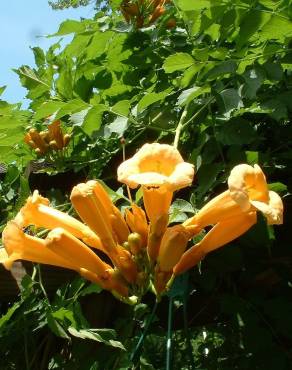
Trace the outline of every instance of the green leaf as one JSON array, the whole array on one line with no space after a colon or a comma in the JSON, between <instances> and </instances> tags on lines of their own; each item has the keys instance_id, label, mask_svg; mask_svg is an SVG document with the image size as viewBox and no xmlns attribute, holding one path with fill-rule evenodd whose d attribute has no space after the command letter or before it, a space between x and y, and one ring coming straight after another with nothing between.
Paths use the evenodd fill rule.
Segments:
<instances>
[{"instance_id":1,"label":"green leaf","mask_svg":"<svg viewBox=\"0 0 292 370\"><path fill-rule=\"evenodd\" d=\"M218 64L213 68L206 73L205 78L212 80L220 76L222 76L228 74L235 73L235 72L237 68L237 64L233 61L223 61L222 63Z\"/></svg>"},{"instance_id":2,"label":"green leaf","mask_svg":"<svg viewBox=\"0 0 292 370\"><path fill-rule=\"evenodd\" d=\"M46 88L50 88L50 86L38 76L36 72L28 66L23 66L18 69L19 70L14 70L20 77L24 77L29 80L35 83L40 84L46 87Z\"/></svg>"},{"instance_id":3,"label":"green leaf","mask_svg":"<svg viewBox=\"0 0 292 370\"><path fill-rule=\"evenodd\" d=\"M166 58L164 63L163 64L163 69L164 69L166 73L170 73L181 70L184 70L195 64L195 61L193 57L189 54L180 52L180 53L173 54Z\"/></svg>"},{"instance_id":4,"label":"green leaf","mask_svg":"<svg viewBox=\"0 0 292 370\"><path fill-rule=\"evenodd\" d=\"M14 313L20 306L20 302L15 302L13 306L8 309L7 313L3 315L0 319L0 330L11 318Z\"/></svg>"},{"instance_id":5,"label":"green leaf","mask_svg":"<svg viewBox=\"0 0 292 370\"><path fill-rule=\"evenodd\" d=\"M172 89L168 89L166 90L158 93L154 92L149 93L143 96L141 100L139 101L138 106L137 108L138 112L142 112L144 110L149 106L152 104L165 99L169 94L171 90Z\"/></svg>"},{"instance_id":6,"label":"green leaf","mask_svg":"<svg viewBox=\"0 0 292 370\"><path fill-rule=\"evenodd\" d=\"M32 47L31 50L33 51L34 55L35 62L38 67L40 67L44 65L46 61L46 59L44 51L39 47Z\"/></svg>"},{"instance_id":7,"label":"green leaf","mask_svg":"<svg viewBox=\"0 0 292 370\"><path fill-rule=\"evenodd\" d=\"M279 121L288 117L288 112L287 107L283 101L281 100L283 99L277 99L275 96L275 98L262 103L261 108L266 109L267 109L270 111L269 115L276 120Z\"/></svg>"},{"instance_id":8,"label":"green leaf","mask_svg":"<svg viewBox=\"0 0 292 370\"><path fill-rule=\"evenodd\" d=\"M116 336L116 332L112 329L83 329L77 330L77 329L73 327L69 327L68 330L70 334L76 337L83 339L88 339L103 343L109 346L125 350L125 348L121 342L115 340Z\"/></svg>"},{"instance_id":9,"label":"green leaf","mask_svg":"<svg viewBox=\"0 0 292 370\"><path fill-rule=\"evenodd\" d=\"M245 152L246 156L246 159L248 164L253 165L258 163L259 159L259 152L255 151L247 151Z\"/></svg>"},{"instance_id":10,"label":"green leaf","mask_svg":"<svg viewBox=\"0 0 292 370\"><path fill-rule=\"evenodd\" d=\"M250 99L254 99L258 90L261 86L264 80L265 76L264 72L259 68L252 68L254 69L250 69L243 74L243 79L244 77L245 83L242 89L242 96L247 98Z\"/></svg>"},{"instance_id":11,"label":"green leaf","mask_svg":"<svg viewBox=\"0 0 292 370\"><path fill-rule=\"evenodd\" d=\"M259 35L261 40L278 40L283 42L286 38L288 38L292 36L292 23L290 19L279 16L275 14L273 14L273 16L268 20L270 21L266 22Z\"/></svg>"},{"instance_id":12,"label":"green leaf","mask_svg":"<svg viewBox=\"0 0 292 370\"><path fill-rule=\"evenodd\" d=\"M199 87L200 86L195 86L191 88L183 91L179 96L178 99L177 104L181 106L184 106L189 103L197 97L203 94L208 93L209 93L211 89L210 88L209 86L205 86Z\"/></svg>"},{"instance_id":13,"label":"green leaf","mask_svg":"<svg viewBox=\"0 0 292 370\"><path fill-rule=\"evenodd\" d=\"M71 33L75 33L84 31L86 26L85 25L84 23L74 20L66 20L60 24L58 31L54 34L47 37L52 37L70 34Z\"/></svg>"},{"instance_id":14,"label":"green leaf","mask_svg":"<svg viewBox=\"0 0 292 370\"><path fill-rule=\"evenodd\" d=\"M99 130L100 126L101 126L103 114L107 109L106 105L100 104L95 106L94 106L88 110L87 114L85 115L84 120L82 124L82 128L85 133L90 136L95 131Z\"/></svg>"},{"instance_id":15,"label":"green leaf","mask_svg":"<svg viewBox=\"0 0 292 370\"><path fill-rule=\"evenodd\" d=\"M234 110L238 109L242 107L243 107L243 103L236 89L231 88L229 89L223 90L219 95L220 99L218 99L221 106L221 111L225 117L229 118Z\"/></svg>"},{"instance_id":16,"label":"green leaf","mask_svg":"<svg viewBox=\"0 0 292 370\"><path fill-rule=\"evenodd\" d=\"M77 98L72 100L71 100L63 105L56 115L55 119L58 119L63 117L67 115L82 111L83 110L91 106L83 101L83 100Z\"/></svg>"},{"instance_id":17,"label":"green leaf","mask_svg":"<svg viewBox=\"0 0 292 370\"><path fill-rule=\"evenodd\" d=\"M128 118L126 117L117 117L112 123L108 124L105 128L105 134L108 138L112 133L114 133L118 134L118 137L122 137L124 133L128 126Z\"/></svg>"},{"instance_id":18,"label":"green leaf","mask_svg":"<svg viewBox=\"0 0 292 370\"><path fill-rule=\"evenodd\" d=\"M1 86L0 89L0 97L2 95L6 88L6 86Z\"/></svg>"},{"instance_id":19,"label":"green leaf","mask_svg":"<svg viewBox=\"0 0 292 370\"><path fill-rule=\"evenodd\" d=\"M187 217L186 213L189 213L194 214L194 209L190 202L185 201L187 200L180 199L176 199L172 204L170 208L170 218L169 223L176 222L181 222L186 221Z\"/></svg>"},{"instance_id":20,"label":"green leaf","mask_svg":"<svg viewBox=\"0 0 292 370\"><path fill-rule=\"evenodd\" d=\"M259 32L266 22L268 22L271 17L271 15L270 14L253 9L248 12L247 12L240 25L240 30L239 35L236 41L237 42L239 47L241 47L245 44L254 36L255 40Z\"/></svg>"},{"instance_id":21,"label":"green leaf","mask_svg":"<svg viewBox=\"0 0 292 370\"><path fill-rule=\"evenodd\" d=\"M131 105L129 100L121 100L112 107L111 110L114 113L121 116L128 116L130 109L130 107Z\"/></svg>"},{"instance_id":22,"label":"green leaf","mask_svg":"<svg viewBox=\"0 0 292 370\"><path fill-rule=\"evenodd\" d=\"M199 198L203 197L203 195L213 187L216 179L219 173L222 169L222 164L217 163L214 163L210 164L202 164L197 174L198 181L199 185L197 189L198 195Z\"/></svg>"},{"instance_id":23,"label":"green leaf","mask_svg":"<svg viewBox=\"0 0 292 370\"><path fill-rule=\"evenodd\" d=\"M109 44L115 34L113 31L108 31L106 32L96 32L85 50L85 60L88 60L95 59L100 56L106 51Z\"/></svg>"},{"instance_id":24,"label":"green leaf","mask_svg":"<svg viewBox=\"0 0 292 370\"><path fill-rule=\"evenodd\" d=\"M91 283L88 287L85 288L81 291L80 296L84 296L86 295L95 293L98 294L103 290L101 287L96 284Z\"/></svg>"},{"instance_id":25,"label":"green leaf","mask_svg":"<svg viewBox=\"0 0 292 370\"><path fill-rule=\"evenodd\" d=\"M66 323L66 321L70 322L70 324L76 326L76 322L75 320L73 311L63 307L56 311L52 312L52 316L59 321Z\"/></svg>"},{"instance_id":26,"label":"green leaf","mask_svg":"<svg viewBox=\"0 0 292 370\"><path fill-rule=\"evenodd\" d=\"M55 335L62 338L68 339L70 338L67 334L65 330L61 324L54 318L52 312L48 311L46 312L46 316L47 322L49 327Z\"/></svg>"},{"instance_id":27,"label":"green leaf","mask_svg":"<svg viewBox=\"0 0 292 370\"><path fill-rule=\"evenodd\" d=\"M269 190L274 191L278 193L282 193L287 191L287 189L288 189L286 185L280 182L276 182L268 184L268 186Z\"/></svg>"},{"instance_id":28,"label":"green leaf","mask_svg":"<svg viewBox=\"0 0 292 370\"><path fill-rule=\"evenodd\" d=\"M67 104L61 101L47 101L40 105L40 106L36 111L35 116L34 114L33 120L36 121L54 114L60 109L66 105Z\"/></svg>"},{"instance_id":29,"label":"green leaf","mask_svg":"<svg viewBox=\"0 0 292 370\"><path fill-rule=\"evenodd\" d=\"M200 10L205 8L209 8L211 3L211 1L209 0L197 0L193 1L187 0L177 0L178 6L184 11Z\"/></svg>"},{"instance_id":30,"label":"green leaf","mask_svg":"<svg viewBox=\"0 0 292 370\"><path fill-rule=\"evenodd\" d=\"M194 65L193 65L184 71L183 75L180 81L180 85L183 89L184 88L188 87L193 80L195 76L204 66L205 65L199 63Z\"/></svg>"}]
</instances>

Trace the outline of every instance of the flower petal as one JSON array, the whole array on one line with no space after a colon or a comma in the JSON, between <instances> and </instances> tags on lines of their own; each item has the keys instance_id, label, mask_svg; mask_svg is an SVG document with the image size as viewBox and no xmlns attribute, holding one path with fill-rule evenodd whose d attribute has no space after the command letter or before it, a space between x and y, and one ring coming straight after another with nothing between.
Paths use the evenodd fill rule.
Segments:
<instances>
[{"instance_id":1,"label":"flower petal","mask_svg":"<svg viewBox=\"0 0 292 370\"><path fill-rule=\"evenodd\" d=\"M283 222L283 203L281 198L278 194L273 191L269 191L269 203L267 204L263 202L257 201L250 201L253 206L261 212L262 212L267 219L269 225L278 224L282 224Z\"/></svg>"},{"instance_id":2,"label":"flower petal","mask_svg":"<svg viewBox=\"0 0 292 370\"><path fill-rule=\"evenodd\" d=\"M157 186L166 186L169 190L173 191L189 185L191 184L194 173L193 166L190 164L184 162L183 159L177 149L172 146L165 144L154 143L143 145L137 153L131 158L123 162L118 169L118 180L126 184L132 188L136 188L138 185Z\"/></svg>"},{"instance_id":3,"label":"flower petal","mask_svg":"<svg viewBox=\"0 0 292 370\"><path fill-rule=\"evenodd\" d=\"M261 169L258 165L252 166L245 164L240 164L233 168L228 179L228 184L230 195L234 201L239 204L243 211L247 211L251 208L250 200L257 200L265 202L269 201L268 200L268 190L266 181L265 176Z\"/></svg>"}]
</instances>

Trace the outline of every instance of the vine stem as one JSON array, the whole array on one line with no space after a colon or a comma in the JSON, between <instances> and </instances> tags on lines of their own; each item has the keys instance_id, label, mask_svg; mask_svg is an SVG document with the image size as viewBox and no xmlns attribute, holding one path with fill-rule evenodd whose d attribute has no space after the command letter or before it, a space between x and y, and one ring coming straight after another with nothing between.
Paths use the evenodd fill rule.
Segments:
<instances>
[{"instance_id":1,"label":"vine stem","mask_svg":"<svg viewBox=\"0 0 292 370\"><path fill-rule=\"evenodd\" d=\"M173 297L171 297L169 298L168 317L168 324L167 333L166 352L166 370L171 370L172 350L172 329L173 309Z\"/></svg>"},{"instance_id":2,"label":"vine stem","mask_svg":"<svg viewBox=\"0 0 292 370\"><path fill-rule=\"evenodd\" d=\"M133 361L134 361L137 356L138 355L145 338L148 332L148 330L152 322L158 305L158 301L156 300L151 313L146 324L143 332L139 339L138 343L137 344L134 349L135 350L131 353L130 360Z\"/></svg>"},{"instance_id":3,"label":"vine stem","mask_svg":"<svg viewBox=\"0 0 292 370\"><path fill-rule=\"evenodd\" d=\"M177 149L180 137L181 132L184 126L184 122L188 112L188 104L187 104L181 116L178 124L175 131L175 136L173 146Z\"/></svg>"}]
</instances>

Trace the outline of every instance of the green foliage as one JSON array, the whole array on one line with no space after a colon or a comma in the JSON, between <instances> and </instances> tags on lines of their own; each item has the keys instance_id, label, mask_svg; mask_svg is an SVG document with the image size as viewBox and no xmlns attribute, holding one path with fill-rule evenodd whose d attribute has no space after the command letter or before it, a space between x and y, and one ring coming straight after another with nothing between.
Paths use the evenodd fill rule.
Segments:
<instances>
[{"instance_id":1,"label":"green foliage","mask_svg":"<svg viewBox=\"0 0 292 370\"><path fill-rule=\"evenodd\" d=\"M48 1L49 5L53 8L51 9L57 10L69 8L71 7L76 8L82 6L86 6L93 2L90 0L57 0L55 1ZM104 1L101 0L95 0L95 4L96 8Z\"/></svg>"},{"instance_id":2,"label":"green foliage","mask_svg":"<svg viewBox=\"0 0 292 370\"><path fill-rule=\"evenodd\" d=\"M172 361L174 369L244 369L291 370L292 323L291 318L291 251L290 240L292 176L291 122L292 110L292 2L288 0L221 1L211 0L175 0L156 24L138 31L126 24L117 9L118 1L114 2L112 11L98 12L93 19L63 22L53 36L58 38L70 34L74 38L63 48L58 40L46 52L39 48L33 48L36 67L22 66L16 70L22 84L26 89L30 105L27 111L0 100L0 162L8 165L7 174L0 184L1 200L1 225L6 222L23 202L29 191L23 169L32 156L22 143L25 129L30 125L41 126L48 115L55 115L73 135L73 141L68 168L83 169L88 177L101 177L117 189L116 168L122 160L122 138L128 158L142 143L156 141L172 143L175 137L179 137L179 148L184 158L196 166L195 186L179 192L171 208L171 222L180 222L189 217L209 199L226 187L226 177L233 166L239 163L260 164L267 176L270 188L284 195L286 225L274 229L261 220L247 235L207 257L198 268L193 269L188 280L175 287L172 337L173 341ZM104 325L107 329L94 329L81 310L87 295L101 297L95 317L107 310L103 291L78 279L59 289L53 297L47 297L39 281L25 277L20 299L10 306L1 306L0 333L1 357L7 358L6 369L23 368L23 359L27 360L27 368L38 369L40 360L50 369L133 369L131 357L148 321L153 303L146 297L145 302L135 308L123 308L118 304L118 311L108 308L112 316ZM142 369L164 369L166 354L167 305L169 297L165 297L159 305L145 338L135 366ZM169 17L176 17L177 27L168 30L165 25ZM122 191L112 194L115 200L123 201ZM59 203L59 193L53 192L54 202ZM78 2L57 2L62 7ZM43 359L41 354L46 345L49 349ZM184 111L186 119L177 126Z\"/></svg>"}]
</instances>

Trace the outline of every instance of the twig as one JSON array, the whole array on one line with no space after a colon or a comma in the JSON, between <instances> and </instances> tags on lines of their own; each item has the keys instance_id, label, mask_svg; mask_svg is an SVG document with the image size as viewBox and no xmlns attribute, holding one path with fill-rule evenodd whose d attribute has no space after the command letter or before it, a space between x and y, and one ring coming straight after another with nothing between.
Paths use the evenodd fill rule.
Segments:
<instances>
[{"instance_id":1,"label":"twig","mask_svg":"<svg viewBox=\"0 0 292 370\"><path fill-rule=\"evenodd\" d=\"M143 332L139 339L139 340L132 353L131 352L130 360L134 362L134 361L139 353L142 345L147 334L148 334L148 330L152 322L158 305L158 301L156 300L151 313L148 320L146 324Z\"/></svg>"},{"instance_id":2,"label":"twig","mask_svg":"<svg viewBox=\"0 0 292 370\"><path fill-rule=\"evenodd\" d=\"M175 132L175 136L173 145L176 149L178 146L178 145L180 137L181 132L185 124L184 123L186 117L188 112L188 108L189 104L187 104L183 111L176 129Z\"/></svg>"}]
</instances>

